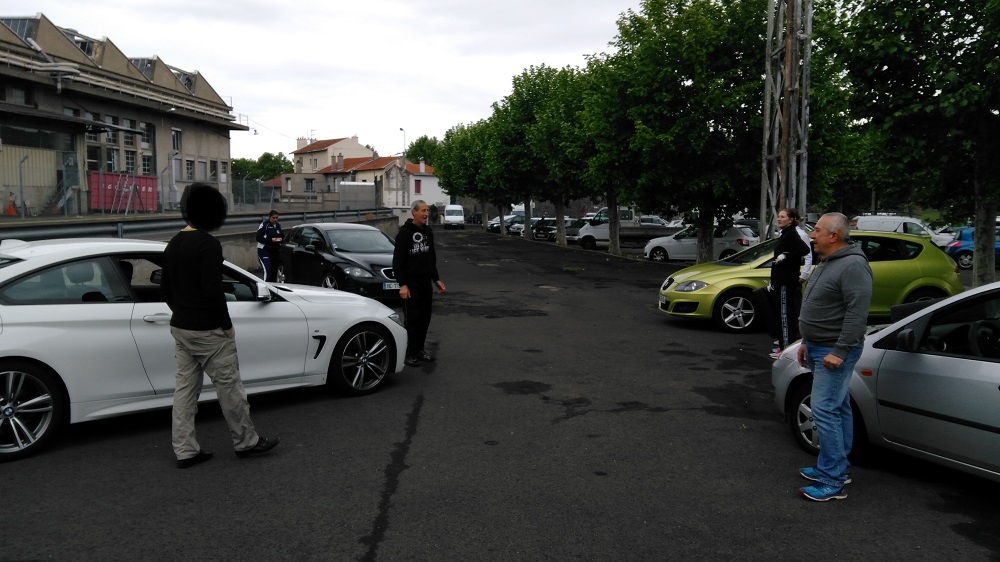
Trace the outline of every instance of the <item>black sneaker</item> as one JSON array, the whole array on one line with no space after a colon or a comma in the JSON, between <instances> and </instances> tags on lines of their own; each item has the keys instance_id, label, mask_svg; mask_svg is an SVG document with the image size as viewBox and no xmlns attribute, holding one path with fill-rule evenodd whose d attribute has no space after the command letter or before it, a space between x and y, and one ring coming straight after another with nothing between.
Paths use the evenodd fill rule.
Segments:
<instances>
[{"instance_id":1,"label":"black sneaker","mask_svg":"<svg viewBox=\"0 0 1000 562\"><path fill-rule=\"evenodd\" d=\"M432 362L435 360L433 356L428 355L425 351L421 350L415 354L415 358L420 361L427 362Z\"/></svg>"},{"instance_id":2,"label":"black sneaker","mask_svg":"<svg viewBox=\"0 0 1000 562\"><path fill-rule=\"evenodd\" d=\"M280 441L280 438L267 439L263 437L259 437L257 444L249 449L235 451L236 455L241 458L244 458L264 453L272 449L278 445Z\"/></svg>"},{"instance_id":3,"label":"black sneaker","mask_svg":"<svg viewBox=\"0 0 1000 562\"><path fill-rule=\"evenodd\" d=\"M404 364L411 367L419 367L421 364L420 360L415 356L407 355L404 359Z\"/></svg>"},{"instance_id":4,"label":"black sneaker","mask_svg":"<svg viewBox=\"0 0 1000 562\"><path fill-rule=\"evenodd\" d=\"M185 469L209 460L213 457L212 453L205 452L200 450L195 456L189 458L177 460L177 467L180 469Z\"/></svg>"}]
</instances>

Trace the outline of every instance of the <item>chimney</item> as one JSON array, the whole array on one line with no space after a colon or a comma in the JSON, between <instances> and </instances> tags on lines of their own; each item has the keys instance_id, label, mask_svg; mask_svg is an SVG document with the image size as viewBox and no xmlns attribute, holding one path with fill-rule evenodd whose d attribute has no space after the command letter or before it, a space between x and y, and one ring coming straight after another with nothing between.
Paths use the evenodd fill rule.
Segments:
<instances>
[{"instance_id":1,"label":"chimney","mask_svg":"<svg viewBox=\"0 0 1000 562\"><path fill-rule=\"evenodd\" d=\"M423 157L422 156L419 160L419 172L422 174L426 173L426 168L425 161Z\"/></svg>"},{"instance_id":2,"label":"chimney","mask_svg":"<svg viewBox=\"0 0 1000 562\"><path fill-rule=\"evenodd\" d=\"M344 157L342 153L338 153L337 157L336 158L336 169L338 170L342 170L344 165Z\"/></svg>"},{"instance_id":3,"label":"chimney","mask_svg":"<svg viewBox=\"0 0 1000 562\"><path fill-rule=\"evenodd\" d=\"M296 139L297 143L297 150L303 148L309 144L310 144L309 139L308 139L304 137L299 137Z\"/></svg>"}]
</instances>

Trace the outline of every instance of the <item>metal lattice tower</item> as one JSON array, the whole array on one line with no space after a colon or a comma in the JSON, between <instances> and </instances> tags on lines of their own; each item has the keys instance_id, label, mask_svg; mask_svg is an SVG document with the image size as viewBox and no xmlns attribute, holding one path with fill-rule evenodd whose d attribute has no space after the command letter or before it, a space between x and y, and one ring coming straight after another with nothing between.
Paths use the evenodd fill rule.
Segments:
<instances>
[{"instance_id":1,"label":"metal lattice tower","mask_svg":"<svg viewBox=\"0 0 1000 562\"><path fill-rule=\"evenodd\" d=\"M795 207L805 217L806 208L809 114L809 93L813 0L768 0L768 22L767 61L765 84L760 213L763 235L770 235L778 208Z\"/></svg>"}]
</instances>

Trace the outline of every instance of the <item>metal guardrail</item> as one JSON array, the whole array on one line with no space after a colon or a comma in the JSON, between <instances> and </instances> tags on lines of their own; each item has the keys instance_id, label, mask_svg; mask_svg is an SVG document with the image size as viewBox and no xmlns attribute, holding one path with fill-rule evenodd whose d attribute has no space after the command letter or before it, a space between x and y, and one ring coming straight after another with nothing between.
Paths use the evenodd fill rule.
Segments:
<instances>
[{"instance_id":1,"label":"metal guardrail","mask_svg":"<svg viewBox=\"0 0 1000 562\"><path fill-rule=\"evenodd\" d=\"M62 219L32 220L0 220L0 239L36 240L60 238L87 238L102 237L125 238L158 238L170 235L185 227L186 223L178 213L170 217L162 215L148 217L133 215L124 220L120 217L112 218L105 215L95 215ZM307 212L281 212L281 222L287 226L310 222L348 222L350 218L360 221L369 216L380 217L392 216L392 210L383 208L343 211ZM221 232L237 232L243 225L254 230L267 214L256 213L228 215Z\"/></svg>"}]
</instances>

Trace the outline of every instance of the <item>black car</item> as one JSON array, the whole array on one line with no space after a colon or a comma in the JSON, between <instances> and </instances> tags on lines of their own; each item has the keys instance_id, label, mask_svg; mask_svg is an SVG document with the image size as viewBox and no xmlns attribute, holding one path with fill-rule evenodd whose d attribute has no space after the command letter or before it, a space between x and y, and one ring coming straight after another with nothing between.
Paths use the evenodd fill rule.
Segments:
<instances>
[{"instance_id":1,"label":"black car","mask_svg":"<svg viewBox=\"0 0 1000 562\"><path fill-rule=\"evenodd\" d=\"M290 230L281 246L280 261L276 273L278 282L321 286L359 294L377 299L398 299L398 284L393 276L392 263L394 240L373 226L349 223L315 223L296 226Z\"/></svg>"},{"instance_id":2,"label":"black car","mask_svg":"<svg viewBox=\"0 0 1000 562\"><path fill-rule=\"evenodd\" d=\"M532 239L541 240L555 241L557 236L557 219L553 218L543 218L535 223L531 228ZM569 221L564 221L568 227Z\"/></svg>"}]
</instances>

